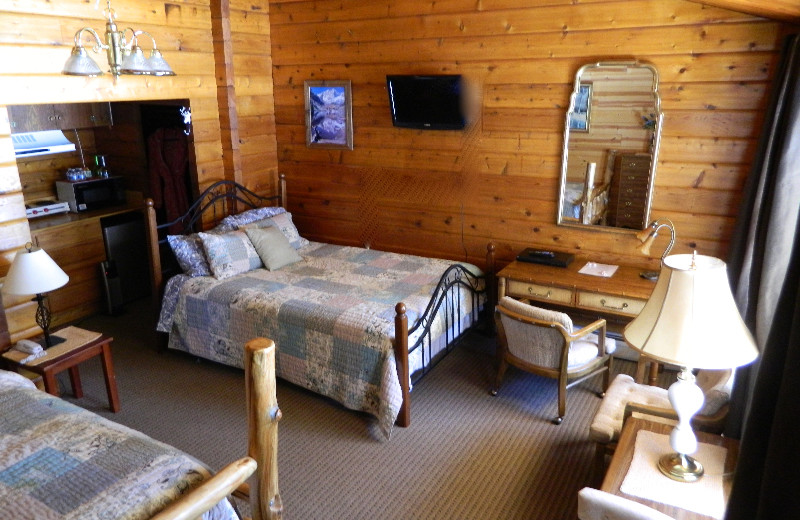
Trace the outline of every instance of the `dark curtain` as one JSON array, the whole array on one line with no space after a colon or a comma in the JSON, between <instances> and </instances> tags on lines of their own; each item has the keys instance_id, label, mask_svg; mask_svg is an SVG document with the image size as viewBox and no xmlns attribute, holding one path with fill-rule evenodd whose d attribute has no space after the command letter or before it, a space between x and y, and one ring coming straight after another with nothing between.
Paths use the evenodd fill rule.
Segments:
<instances>
[{"instance_id":1,"label":"dark curtain","mask_svg":"<svg viewBox=\"0 0 800 520\"><path fill-rule=\"evenodd\" d=\"M800 376L800 261L800 241L797 236L800 201L800 35L787 37L780 67L775 77L771 99L753 168L747 182L728 261L731 282L743 317L755 336L761 355L751 366L738 371L727 434L738 438L741 431L740 454L725 520L744 520L800 518Z\"/></svg>"}]
</instances>

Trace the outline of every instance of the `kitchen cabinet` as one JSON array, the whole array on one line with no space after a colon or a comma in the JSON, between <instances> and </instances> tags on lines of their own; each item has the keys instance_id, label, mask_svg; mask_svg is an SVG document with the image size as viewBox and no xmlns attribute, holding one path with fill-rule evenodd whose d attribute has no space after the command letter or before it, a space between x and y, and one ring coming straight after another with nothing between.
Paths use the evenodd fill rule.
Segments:
<instances>
[{"instance_id":1,"label":"kitchen cabinet","mask_svg":"<svg viewBox=\"0 0 800 520\"><path fill-rule=\"evenodd\" d=\"M9 120L12 133L19 133L46 130L63 130L79 128L88 128L100 126L109 126L113 124L110 103L98 103L45 104L39 105L8 105Z\"/></svg>"}]
</instances>

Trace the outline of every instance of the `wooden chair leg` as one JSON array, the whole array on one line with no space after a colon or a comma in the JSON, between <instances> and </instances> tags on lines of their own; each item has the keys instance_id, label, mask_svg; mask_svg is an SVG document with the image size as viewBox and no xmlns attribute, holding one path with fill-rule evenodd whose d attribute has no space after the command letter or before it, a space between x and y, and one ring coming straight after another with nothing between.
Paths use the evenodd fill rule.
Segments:
<instances>
[{"instance_id":1,"label":"wooden chair leg","mask_svg":"<svg viewBox=\"0 0 800 520\"><path fill-rule=\"evenodd\" d=\"M593 486L598 489L601 487L605 472L605 466L606 446L600 443L596 443L595 458L592 478Z\"/></svg>"},{"instance_id":2,"label":"wooden chair leg","mask_svg":"<svg viewBox=\"0 0 800 520\"><path fill-rule=\"evenodd\" d=\"M602 390L599 395L601 398L604 397L610 383L612 369L613 367L613 356L609 356L609 357L605 365L606 369L603 375L603 383Z\"/></svg>"},{"instance_id":3,"label":"wooden chair leg","mask_svg":"<svg viewBox=\"0 0 800 520\"><path fill-rule=\"evenodd\" d=\"M494 384L490 390L491 395L496 396L500 387L503 378L507 368L507 363L503 357L499 361L497 373L495 379Z\"/></svg>"},{"instance_id":4,"label":"wooden chair leg","mask_svg":"<svg viewBox=\"0 0 800 520\"><path fill-rule=\"evenodd\" d=\"M559 378L558 381L558 416L551 421L553 424L560 425L562 422L565 414L566 402L566 391L567 393L566 381Z\"/></svg>"}]
</instances>

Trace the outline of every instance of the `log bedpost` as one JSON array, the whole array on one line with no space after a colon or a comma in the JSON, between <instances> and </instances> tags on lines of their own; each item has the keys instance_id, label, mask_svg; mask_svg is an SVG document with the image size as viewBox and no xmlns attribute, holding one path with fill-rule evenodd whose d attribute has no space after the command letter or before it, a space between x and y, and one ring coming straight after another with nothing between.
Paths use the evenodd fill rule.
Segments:
<instances>
[{"instance_id":1,"label":"log bedpost","mask_svg":"<svg viewBox=\"0 0 800 520\"><path fill-rule=\"evenodd\" d=\"M488 308L486 314L488 321L490 330L494 331L494 322L493 318L494 312L498 299L498 292L496 284L497 280L496 273L495 256L496 246L492 241L487 244L486 269L486 278L487 304Z\"/></svg>"},{"instance_id":2,"label":"log bedpost","mask_svg":"<svg viewBox=\"0 0 800 520\"><path fill-rule=\"evenodd\" d=\"M286 180L286 174L279 174L279 186L280 206L286 208L287 204Z\"/></svg>"},{"instance_id":3,"label":"log bedpost","mask_svg":"<svg viewBox=\"0 0 800 520\"><path fill-rule=\"evenodd\" d=\"M252 507L253 520L276 520L281 518L283 508L278 486L278 423L282 415L276 399L275 346L274 341L264 338L256 338L245 344L245 368L246 396L248 415L248 454L257 461L256 480L255 491L250 490L250 499Z\"/></svg>"},{"instance_id":4,"label":"log bedpost","mask_svg":"<svg viewBox=\"0 0 800 520\"><path fill-rule=\"evenodd\" d=\"M403 402L396 421L397 425L403 427L408 427L410 424L410 384L408 342L408 322L406 312L406 307L403 302L399 302L395 308L396 312L395 321L395 339L394 343L395 355L399 380L401 387Z\"/></svg>"},{"instance_id":5,"label":"log bedpost","mask_svg":"<svg viewBox=\"0 0 800 520\"><path fill-rule=\"evenodd\" d=\"M152 297L157 306L160 302L163 279L158 238L156 215L153 201L150 197L145 200L145 206L144 210L145 216L148 247L150 273L151 283L151 291Z\"/></svg>"}]
</instances>

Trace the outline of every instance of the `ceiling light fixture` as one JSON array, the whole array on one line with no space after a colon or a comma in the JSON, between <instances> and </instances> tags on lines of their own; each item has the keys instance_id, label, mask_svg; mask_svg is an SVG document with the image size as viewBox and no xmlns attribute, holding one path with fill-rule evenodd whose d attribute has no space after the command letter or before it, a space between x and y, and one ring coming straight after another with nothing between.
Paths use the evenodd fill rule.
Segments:
<instances>
[{"instance_id":1,"label":"ceiling light fixture","mask_svg":"<svg viewBox=\"0 0 800 520\"><path fill-rule=\"evenodd\" d=\"M97 76L103 74L101 68L89 55L82 41L84 34L90 35L92 40L92 50L98 54L105 49L111 74L116 78L121 74L166 76L175 74L158 49L154 37L145 31L137 31L129 27L120 31L115 21L116 15L110 0L106 0L107 8L103 11L106 18L105 42L92 27L84 27L76 32L74 38L74 46L70 56L65 63L62 73L66 75L89 76ZM141 35L149 36L152 43L152 49L149 57L145 57L144 52L139 45L139 39ZM130 43L126 38L127 31L131 32Z\"/></svg>"}]
</instances>

